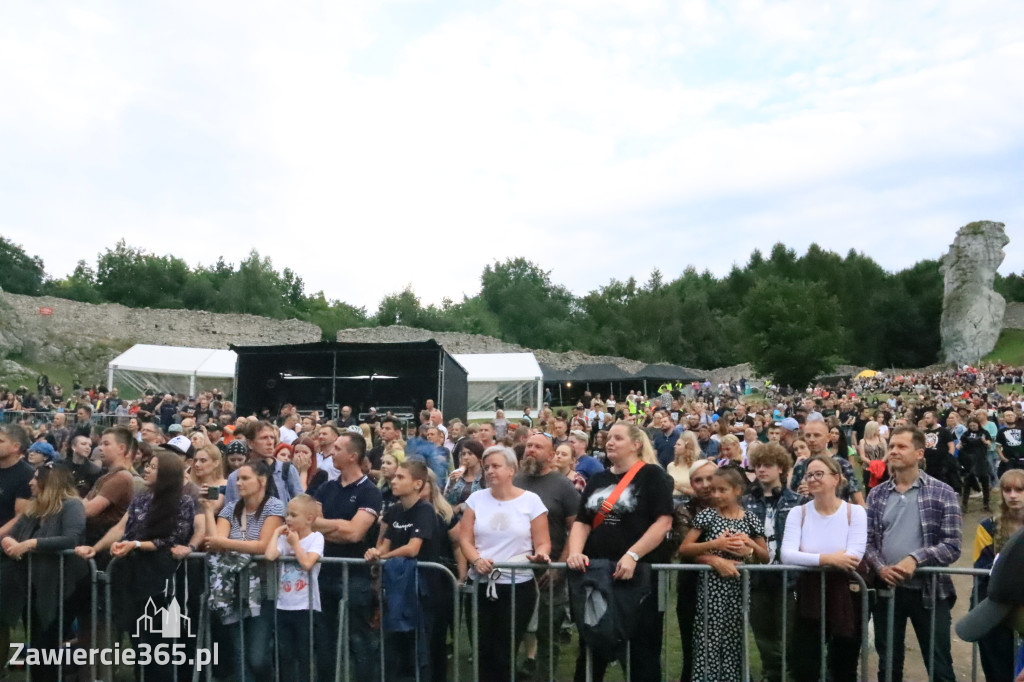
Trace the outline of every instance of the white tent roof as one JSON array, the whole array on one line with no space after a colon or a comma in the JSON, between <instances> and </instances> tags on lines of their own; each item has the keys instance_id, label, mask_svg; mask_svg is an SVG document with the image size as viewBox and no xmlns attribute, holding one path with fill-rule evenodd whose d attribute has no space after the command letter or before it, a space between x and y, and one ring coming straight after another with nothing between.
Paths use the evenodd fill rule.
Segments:
<instances>
[{"instance_id":1,"label":"white tent roof","mask_svg":"<svg viewBox=\"0 0 1024 682\"><path fill-rule=\"evenodd\" d=\"M497 353L495 354L453 354L454 359L467 370L469 382L480 382L484 381L495 382L526 381L542 379L542 371L533 353Z\"/></svg>"},{"instance_id":2,"label":"white tent roof","mask_svg":"<svg viewBox=\"0 0 1024 682\"><path fill-rule=\"evenodd\" d=\"M178 375L219 378L234 378L237 354L230 350L194 348L137 344L118 356L108 364L108 369Z\"/></svg>"}]
</instances>

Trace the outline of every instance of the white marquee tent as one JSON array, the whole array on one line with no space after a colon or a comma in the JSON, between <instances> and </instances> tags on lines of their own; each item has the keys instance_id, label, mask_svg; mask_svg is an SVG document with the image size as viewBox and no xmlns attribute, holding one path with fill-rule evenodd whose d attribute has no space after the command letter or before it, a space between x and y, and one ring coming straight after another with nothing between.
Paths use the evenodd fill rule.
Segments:
<instances>
[{"instance_id":1,"label":"white marquee tent","mask_svg":"<svg viewBox=\"0 0 1024 682\"><path fill-rule=\"evenodd\" d=\"M454 354L454 358L468 373L468 419L491 418L495 416L496 403L494 398L499 398L504 402L506 418L512 419L521 416L523 407L529 406L535 416L539 411L543 396L543 373L533 353L498 353L494 354Z\"/></svg>"},{"instance_id":2,"label":"white marquee tent","mask_svg":"<svg viewBox=\"0 0 1024 682\"><path fill-rule=\"evenodd\" d=\"M150 388L162 392L183 393L191 396L207 388L221 388L227 396L232 394L237 356L233 350L211 349L137 344L120 355L108 364L108 387L130 388L140 393Z\"/></svg>"}]
</instances>

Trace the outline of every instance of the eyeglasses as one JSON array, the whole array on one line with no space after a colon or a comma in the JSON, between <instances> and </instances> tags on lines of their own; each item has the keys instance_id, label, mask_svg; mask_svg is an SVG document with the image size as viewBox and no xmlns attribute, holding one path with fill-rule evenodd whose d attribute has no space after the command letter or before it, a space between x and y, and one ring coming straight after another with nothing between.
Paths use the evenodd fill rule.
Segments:
<instances>
[{"instance_id":1,"label":"eyeglasses","mask_svg":"<svg viewBox=\"0 0 1024 682\"><path fill-rule=\"evenodd\" d=\"M833 472L813 471L815 472L808 472L806 475L807 478L812 479L817 481L821 481L826 475L837 475Z\"/></svg>"}]
</instances>

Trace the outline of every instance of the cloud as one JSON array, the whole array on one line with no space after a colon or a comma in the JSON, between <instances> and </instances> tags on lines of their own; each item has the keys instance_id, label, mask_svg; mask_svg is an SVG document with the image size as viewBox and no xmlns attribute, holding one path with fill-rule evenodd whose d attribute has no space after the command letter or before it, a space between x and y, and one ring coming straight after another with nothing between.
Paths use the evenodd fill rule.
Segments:
<instances>
[{"instance_id":1,"label":"cloud","mask_svg":"<svg viewBox=\"0 0 1024 682\"><path fill-rule=\"evenodd\" d=\"M655 266L671 277L690 264L719 273L778 240L795 247L815 241L840 253L862 249L893 270L942 253L958 226L975 219L1003 219L1012 238L1024 211L1019 185L1024 93L1004 75L1024 70L1024 7L994 0L970 7L872 1L842 7L812 2L608 2L505 0L484 5L455 3L442 8L423 2L298 4L288 7L198 3L82 10L70 3L8 7L0 39L0 59L23 67L0 72L0 144L13 151L0 169L1 231L42 255L57 276L124 236L133 244L208 264L221 254L234 261L253 247L303 275L309 288L372 309L383 295L411 284L426 302L475 293L485 263L522 254L579 293L631 274L643 280ZM1024 267L1021 245L1011 242L1003 271Z\"/></svg>"}]
</instances>

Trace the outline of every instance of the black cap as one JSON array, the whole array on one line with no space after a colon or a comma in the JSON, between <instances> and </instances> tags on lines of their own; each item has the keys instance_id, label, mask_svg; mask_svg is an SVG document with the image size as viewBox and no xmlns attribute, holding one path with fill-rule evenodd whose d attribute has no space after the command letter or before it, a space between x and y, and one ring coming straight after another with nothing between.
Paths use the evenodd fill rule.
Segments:
<instances>
[{"instance_id":1,"label":"black cap","mask_svg":"<svg viewBox=\"0 0 1024 682\"><path fill-rule=\"evenodd\" d=\"M992 629L1001 624L1018 606L1024 606L1024 581L1020 578L1024 569L1024 531L1018 531L1005 545L994 563L989 581L987 598L978 604L963 618L956 624L956 632L963 641L975 642L986 636Z\"/></svg>"}]
</instances>

